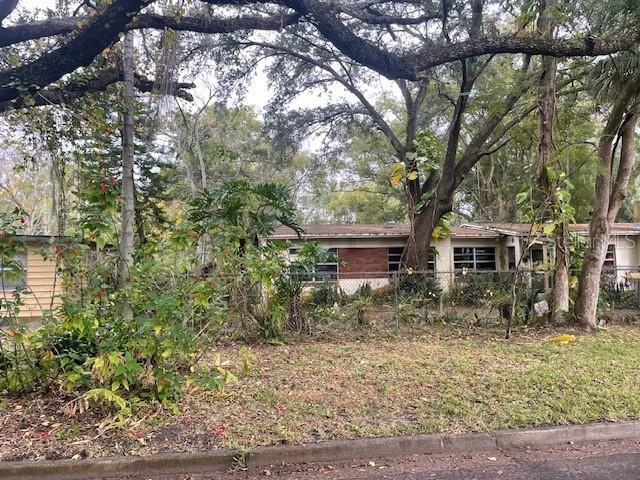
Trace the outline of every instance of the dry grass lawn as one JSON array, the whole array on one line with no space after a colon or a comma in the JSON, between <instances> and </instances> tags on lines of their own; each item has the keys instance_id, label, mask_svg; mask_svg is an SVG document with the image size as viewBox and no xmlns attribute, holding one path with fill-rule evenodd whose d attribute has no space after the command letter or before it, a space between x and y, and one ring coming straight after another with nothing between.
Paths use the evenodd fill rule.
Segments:
<instances>
[{"instance_id":1,"label":"dry grass lawn","mask_svg":"<svg viewBox=\"0 0 640 480\"><path fill-rule=\"evenodd\" d=\"M66 418L60 412L60 398L3 399L1 405L0 437L1 459L46 458L124 454L149 454L161 451L196 451L222 447L251 448L260 445L312 442L337 438L373 437L432 432L489 431L502 428L640 419L640 329L636 326L614 326L596 335L577 335L576 342L560 344L551 340L556 333L547 330L519 331L514 339L506 341L499 332L463 327L414 327L396 336L386 333L352 333L340 340L306 340L284 345L256 345L249 347L250 369L242 374L241 345L212 346L202 365L213 365L218 354L229 362L239 381L228 386L224 395L195 390L187 394L176 416L165 411L141 412L141 418L124 429L111 430L99 436L95 426L100 419L96 412L83 417Z\"/></svg>"}]
</instances>

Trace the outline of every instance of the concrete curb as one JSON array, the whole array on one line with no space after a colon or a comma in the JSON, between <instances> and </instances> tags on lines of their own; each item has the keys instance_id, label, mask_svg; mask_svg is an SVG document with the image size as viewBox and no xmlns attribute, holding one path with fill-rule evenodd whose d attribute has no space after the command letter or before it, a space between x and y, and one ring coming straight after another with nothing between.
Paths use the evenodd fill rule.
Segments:
<instances>
[{"instance_id":1,"label":"concrete curb","mask_svg":"<svg viewBox=\"0 0 640 480\"><path fill-rule=\"evenodd\" d=\"M430 434L400 437L332 441L296 446L261 447L243 456L248 467L288 463L305 463L352 460L362 458L388 457L418 454L453 453L515 448L549 446L572 442L576 443L607 440L640 439L640 422L624 422L620 423L602 423L534 429L504 430L491 433L477 433L448 435ZM15 480L47 479L54 480L96 479L126 475L174 474L221 470L228 468L243 455L230 449L205 453L189 454L161 454L145 457L118 457L102 459L70 460L38 462L0 462L0 479Z\"/></svg>"}]
</instances>

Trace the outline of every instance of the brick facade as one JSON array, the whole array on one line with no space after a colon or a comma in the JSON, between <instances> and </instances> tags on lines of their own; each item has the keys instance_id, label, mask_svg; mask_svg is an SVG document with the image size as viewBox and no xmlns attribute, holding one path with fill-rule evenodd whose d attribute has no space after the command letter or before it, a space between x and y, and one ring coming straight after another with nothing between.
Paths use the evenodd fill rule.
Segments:
<instances>
[{"instance_id":1,"label":"brick facade","mask_svg":"<svg viewBox=\"0 0 640 480\"><path fill-rule=\"evenodd\" d=\"M387 276L379 274L382 272L388 272L388 248L338 248L339 268L339 278L379 278ZM361 273L369 273L367 276Z\"/></svg>"}]
</instances>

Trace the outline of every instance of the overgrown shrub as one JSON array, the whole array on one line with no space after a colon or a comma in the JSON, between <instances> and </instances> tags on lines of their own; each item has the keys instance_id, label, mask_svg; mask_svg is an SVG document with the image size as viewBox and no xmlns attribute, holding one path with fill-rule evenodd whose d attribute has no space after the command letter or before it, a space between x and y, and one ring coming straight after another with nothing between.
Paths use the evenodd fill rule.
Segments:
<instances>
[{"instance_id":1,"label":"overgrown shrub","mask_svg":"<svg viewBox=\"0 0 640 480\"><path fill-rule=\"evenodd\" d=\"M370 322L369 314L373 303L373 297L369 295L360 295L356 296L354 295L347 304L346 311L347 318L359 326L368 326Z\"/></svg>"},{"instance_id":2,"label":"overgrown shrub","mask_svg":"<svg viewBox=\"0 0 640 480\"><path fill-rule=\"evenodd\" d=\"M365 282L358 286L358 287L351 297L351 300L355 300L363 298L368 298L373 297L373 290L369 282Z\"/></svg>"},{"instance_id":3,"label":"overgrown shrub","mask_svg":"<svg viewBox=\"0 0 640 480\"><path fill-rule=\"evenodd\" d=\"M20 393L57 386L76 395L78 400L69 404L69 409L84 409L89 401L100 401L115 405L123 415L133 406L148 402L157 402L174 407L200 351L200 340L207 325L223 322L225 311L219 290L210 282L179 275L156 261L150 260L137 264L129 288L115 291L107 281L86 282L84 289L64 298L58 317L31 333L23 327L8 331L2 340L4 348L0 376L0 389L10 393ZM210 375L226 378L224 372L215 370ZM124 305L128 305L132 315L123 315Z\"/></svg>"},{"instance_id":4,"label":"overgrown shrub","mask_svg":"<svg viewBox=\"0 0 640 480\"><path fill-rule=\"evenodd\" d=\"M511 282L508 280L513 279L513 274L503 274L490 272L486 273L468 273L464 272L457 275L453 284L449 292L449 297L450 301L457 305L468 306L481 306L486 305L491 298L495 296L501 297L510 292Z\"/></svg>"},{"instance_id":5,"label":"overgrown shrub","mask_svg":"<svg viewBox=\"0 0 640 480\"><path fill-rule=\"evenodd\" d=\"M312 307L331 307L336 304L339 305L345 301L345 295L342 289L337 283L324 280L322 283L312 286L311 291L311 295L308 302Z\"/></svg>"},{"instance_id":6,"label":"overgrown shrub","mask_svg":"<svg viewBox=\"0 0 640 480\"><path fill-rule=\"evenodd\" d=\"M602 311L606 310L618 308L638 308L638 294L636 290L629 287L622 282L618 282L614 275L606 274L602 274L598 307Z\"/></svg>"},{"instance_id":7,"label":"overgrown shrub","mask_svg":"<svg viewBox=\"0 0 640 480\"><path fill-rule=\"evenodd\" d=\"M438 280L435 276L422 274L408 273L399 273L393 277L392 282L396 291L399 296L404 298L409 297L417 297L429 303L437 303L442 294L442 289Z\"/></svg>"}]
</instances>

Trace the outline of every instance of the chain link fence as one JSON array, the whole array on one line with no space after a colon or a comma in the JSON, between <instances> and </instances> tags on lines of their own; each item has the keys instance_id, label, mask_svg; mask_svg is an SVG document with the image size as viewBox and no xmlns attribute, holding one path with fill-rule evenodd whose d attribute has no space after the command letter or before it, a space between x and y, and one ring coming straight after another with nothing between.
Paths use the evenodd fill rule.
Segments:
<instances>
[{"instance_id":1,"label":"chain link fence","mask_svg":"<svg viewBox=\"0 0 640 480\"><path fill-rule=\"evenodd\" d=\"M349 310L353 304L361 305L364 299L371 299L367 314L376 316L376 311L391 308L396 322L462 322L480 325L508 321L513 307L516 320L522 323L545 317L549 312L549 294L553 285L553 270L532 270L499 272L461 270L448 272L436 271L358 272L339 274L316 275L304 284L304 300L310 306L332 306ZM599 302L602 311L633 310L640 314L640 268L603 270ZM572 283L576 281L579 272L571 271Z\"/></svg>"}]
</instances>

